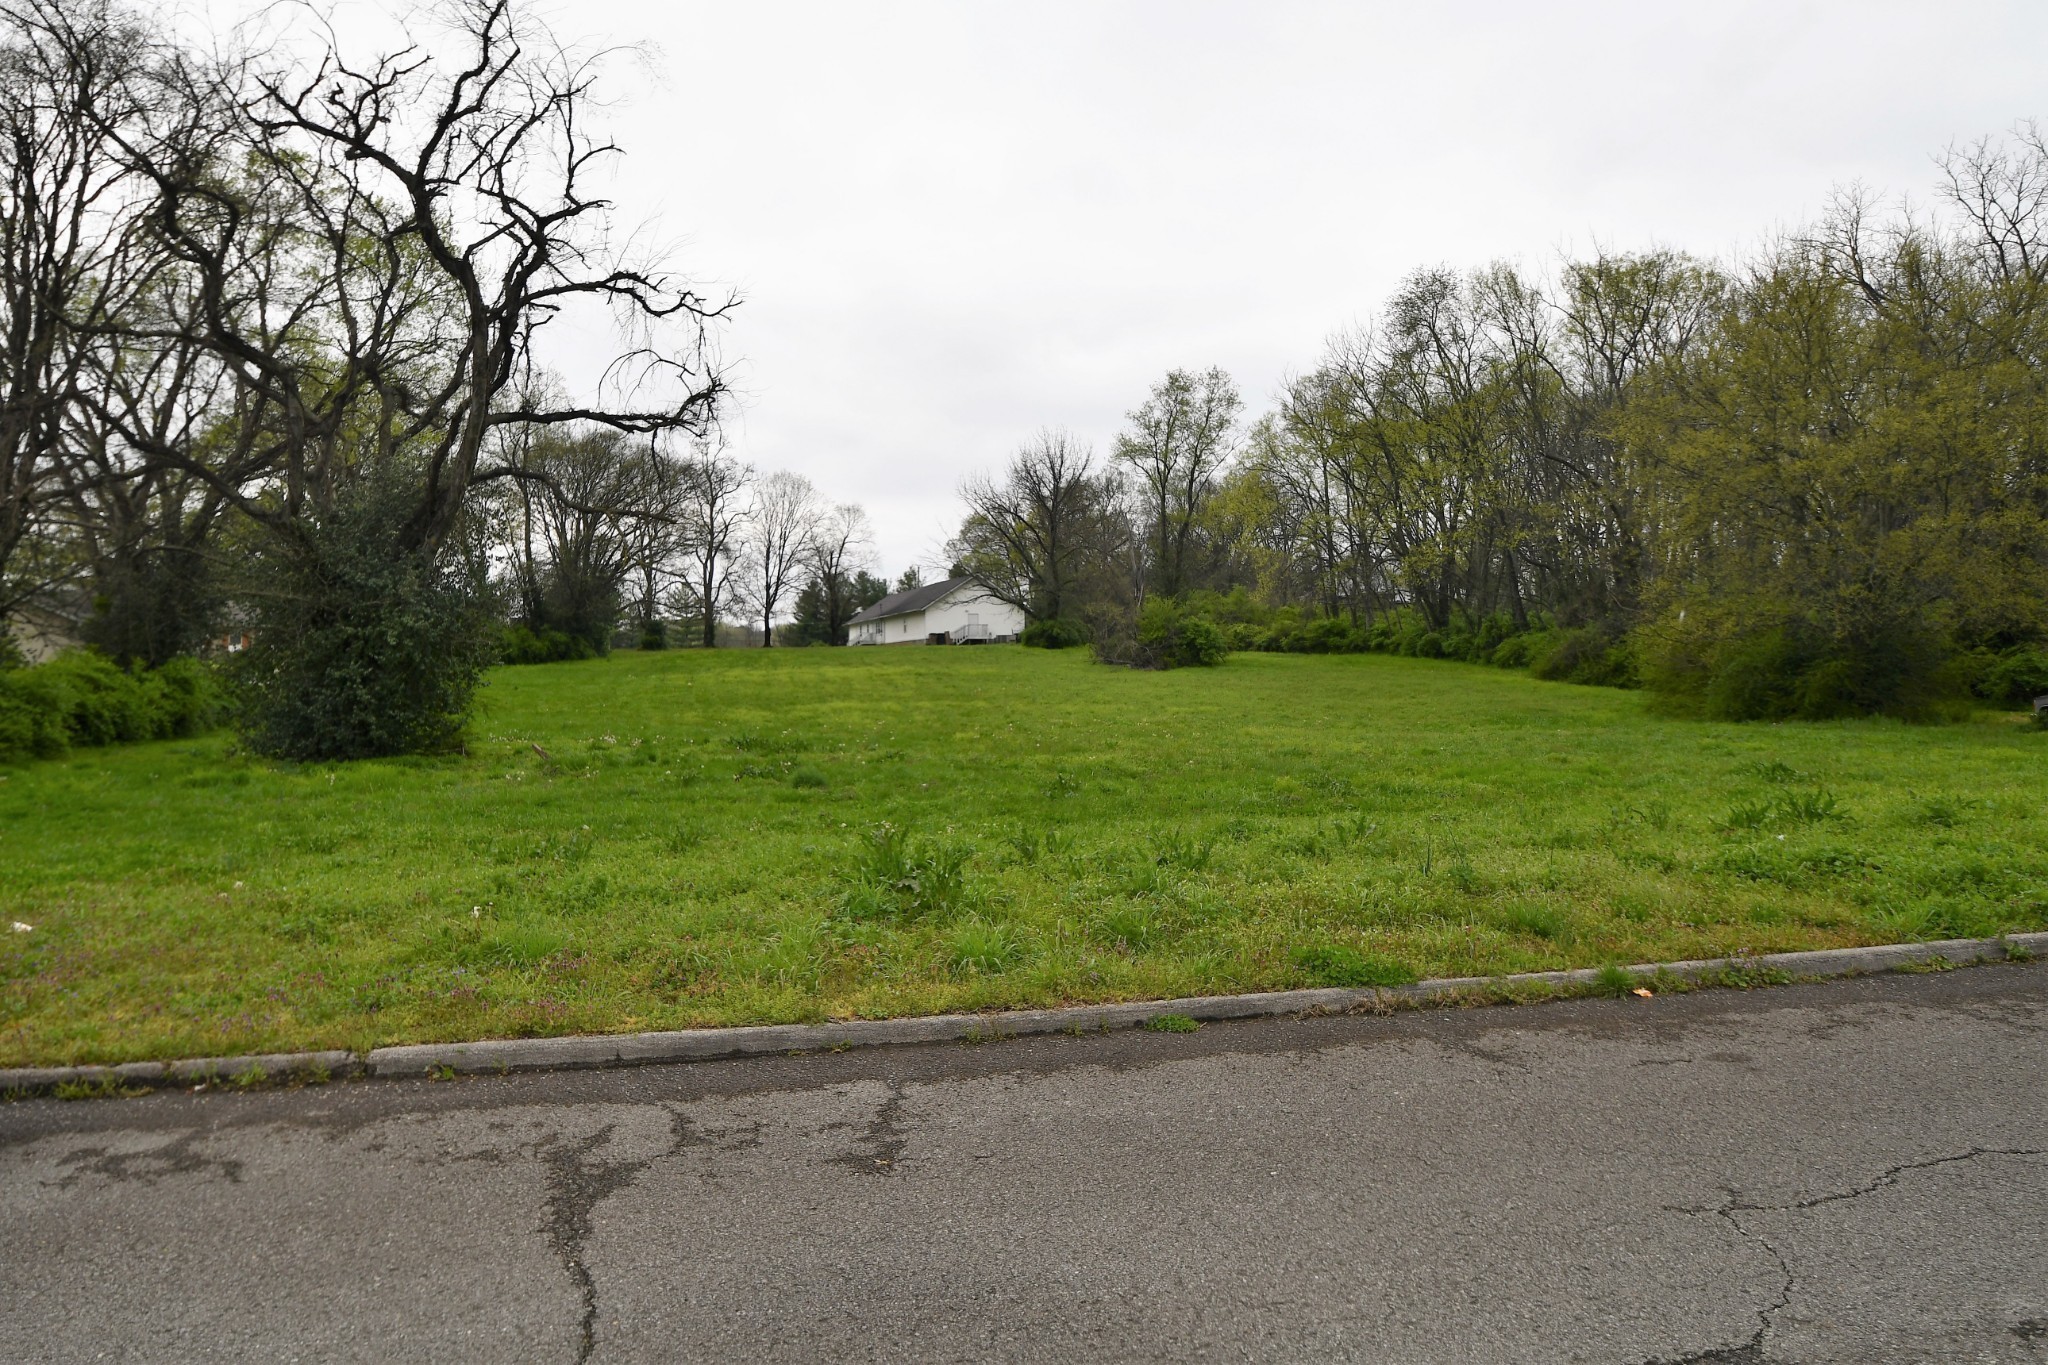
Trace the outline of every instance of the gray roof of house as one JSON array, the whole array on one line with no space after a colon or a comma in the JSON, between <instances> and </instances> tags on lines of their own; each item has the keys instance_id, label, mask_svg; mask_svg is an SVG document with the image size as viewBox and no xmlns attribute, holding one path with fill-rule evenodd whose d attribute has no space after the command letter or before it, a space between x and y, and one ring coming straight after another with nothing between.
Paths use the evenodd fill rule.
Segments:
<instances>
[{"instance_id":1,"label":"gray roof of house","mask_svg":"<svg viewBox=\"0 0 2048 1365\"><path fill-rule=\"evenodd\" d=\"M968 577L955 577L888 595L862 610L849 620L850 625L924 610L956 588L971 582Z\"/></svg>"}]
</instances>

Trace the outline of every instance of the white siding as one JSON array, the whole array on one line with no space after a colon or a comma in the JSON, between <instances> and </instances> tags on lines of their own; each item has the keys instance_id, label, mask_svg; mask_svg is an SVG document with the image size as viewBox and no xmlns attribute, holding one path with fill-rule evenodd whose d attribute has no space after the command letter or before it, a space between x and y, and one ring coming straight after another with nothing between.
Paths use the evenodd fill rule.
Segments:
<instances>
[{"instance_id":1,"label":"white siding","mask_svg":"<svg viewBox=\"0 0 2048 1365\"><path fill-rule=\"evenodd\" d=\"M1024 625L1023 613L1016 608L986 595L984 591L971 585L964 585L925 609L923 630L927 633L946 632L958 640L971 624L985 627L990 636L1006 636L1020 633Z\"/></svg>"},{"instance_id":2,"label":"white siding","mask_svg":"<svg viewBox=\"0 0 2048 1365\"><path fill-rule=\"evenodd\" d=\"M985 595L981 589L965 583L923 609L853 625L848 641L855 645L922 643L932 634L947 633L957 642L975 626L985 630L987 637L1019 635L1025 623L1022 611Z\"/></svg>"}]
</instances>

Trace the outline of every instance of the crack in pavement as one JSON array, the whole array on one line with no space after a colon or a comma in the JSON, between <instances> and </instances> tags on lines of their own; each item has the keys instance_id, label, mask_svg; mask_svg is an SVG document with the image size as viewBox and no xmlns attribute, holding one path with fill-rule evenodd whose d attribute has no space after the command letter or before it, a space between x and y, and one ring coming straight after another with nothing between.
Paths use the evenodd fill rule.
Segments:
<instances>
[{"instance_id":1,"label":"crack in pavement","mask_svg":"<svg viewBox=\"0 0 2048 1365\"><path fill-rule=\"evenodd\" d=\"M1847 1190L1783 1204L1761 1204L1733 1201L1715 1208L1675 1208L1671 1211L1689 1213L1728 1212L1769 1212L1802 1211L1832 1203L1859 1198L1896 1184L1905 1173L1970 1161L1989 1156L2031 1157L2048 1155L2048 1149L1994 1148L1973 1147L1961 1153L1900 1164L1889 1168L1869 1183Z\"/></svg>"},{"instance_id":2,"label":"crack in pavement","mask_svg":"<svg viewBox=\"0 0 2048 1365\"><path fill-rule=\"evenodd\" d=\"M609 1140L617 1125L608 1123L582 1142L571 1145L555 1141L539 1153L547 1171L548 1197L545 1204L547 1236L579 1294L582 1305L577 1362L587 1362L594 1351L598 1301L596 1282L583 1258L585 1246L591 1234L595 1205L627 1187L656 1162L693 1146L711 1145L711 1139L693 1131L688 1117L676 1107L666 1106L671 1119L670 1146L643 1159L592 1163L586 1159Z\"/></svg>"},{"instance_id":3,"label":"crack in pavement","mask_svg":"<svg viewBox=\"0 0 2048 1365\"><path fill-rule=\"evenodd\" d=\"M1739 1214L1758 1212L1801 1212L1831 1204L1860 1198L1897 1184L1907 1173L1977 1160L1989 1156L2048 1156L2048 1149L2030 1149L1973 1147L1965 1152L1894 1165L1867 1183L1847 1190L1779 1204L1750 1203L1732 1198L1722 1205L1705 1207L1665 1206L1667 1211L1693 1216L1712 1214L1730 1226L1742 1241L1761 1247L1777 1265L1783 1280L1777 1301L1757 1310L1758 1329L1747 1341L1733 1347L1721 1347L1672 1358L1654 1357L1643 1365L1774 1365L1764 1346L1777 1314L1790 1305L1797 1279L1785 1257L1771 1241L1742 1225ZM2032 1339L2022 1331L2033 1324L2023 1323L2013 1331L2031 1347Z\"/></svg>"}]
</instances>

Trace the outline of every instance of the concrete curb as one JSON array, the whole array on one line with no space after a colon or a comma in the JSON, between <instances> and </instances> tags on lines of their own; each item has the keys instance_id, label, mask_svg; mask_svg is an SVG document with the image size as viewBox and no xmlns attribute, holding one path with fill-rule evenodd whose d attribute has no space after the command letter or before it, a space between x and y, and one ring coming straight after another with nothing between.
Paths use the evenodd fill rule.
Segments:
<instances>
[{"instance_id":1,"label":"concrete curb","mask_svg":"<svg viewBox=\"0 0 2048 1365\"><path fill-rule=\"evenodd\" d=\"M1545 998L1599 985L1604 968L1430 980L1399 987L1328 988L1002 1012L823 1024L719 1028L617 1035L405 1045L374 1049L365 1056L339 1051L195 1059L177 1062L0 1070L0 1094L34 1094L74 1085L112 1090L193 1082L336 1078L362 1074L381 1077L595 1068L846 1049L851 1047L997 1039L1060 1032L1095 1032L1140 1026L1167 1014L1203 1021L1310 1015ZM1956 966L2048 954L2048 931L2009 936L1627 966L1623 970L1639 980L1678 979L1695 982L1729 975L1752 981L1778 976L1809 979L1880 973L1939 961Z\"/></svg>"}]
</instances>

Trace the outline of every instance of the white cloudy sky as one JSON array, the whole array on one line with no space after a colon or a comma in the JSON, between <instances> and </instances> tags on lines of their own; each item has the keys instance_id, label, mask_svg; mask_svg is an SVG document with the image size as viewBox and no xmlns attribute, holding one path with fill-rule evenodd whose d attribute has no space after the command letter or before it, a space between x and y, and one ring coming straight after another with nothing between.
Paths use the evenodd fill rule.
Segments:
<instances>
[{"instance_id":1,"label":"white cloudy sky","mask_svg":"<svg viewBox=\"0 0 2048 1365\"><path fill-rule=\"evenodd\" d=\"M1193 0L865 3L852 0L555 0L548 13L567 37L655 45L657 80L637 81L613 117L629 156L617 193L627 220L656 219L686 270L744 294L723 344L743 399L730 428L738 451L762 468L794 468L873 517L878 567L892 574L933 555L959 514L953 490L964 473L995 466L1038 425L1066 425L1105 448L1125 413L1169 367L1221 364L1235 375L1253 411L1417 265L1513 259L1538 267L1575 245L1736 252L1816 211L1832 185L1854 180L1926 197L1939 149L2048 112L2048 4L1956 0L1736 3L1198 3Z\"/></svg>"}]
</instances>

